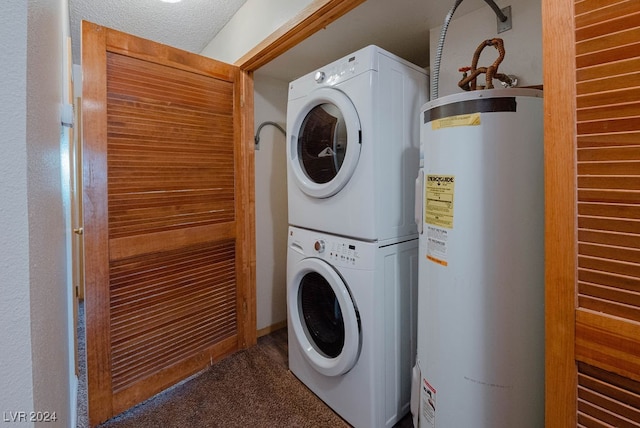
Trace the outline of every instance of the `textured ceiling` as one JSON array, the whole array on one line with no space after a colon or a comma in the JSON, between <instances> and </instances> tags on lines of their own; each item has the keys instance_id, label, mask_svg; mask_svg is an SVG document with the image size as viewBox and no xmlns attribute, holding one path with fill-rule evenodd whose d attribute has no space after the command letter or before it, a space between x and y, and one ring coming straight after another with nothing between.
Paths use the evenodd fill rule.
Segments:
<instances>
[{"instance_id":1,"label":"textured ceiling","mask_svg":"<svg viewBox=\"0 0 640 428\"><path fill-rule=\"evenodd\" d=\"M73 63L80 64L81 21L85 20L104 26L175 47L191 52L199 53L225 25L246 0L184 0L178 3L165 3L160 0L69 0L71 32L73 51Z\"/></svg>"}]
</instances>

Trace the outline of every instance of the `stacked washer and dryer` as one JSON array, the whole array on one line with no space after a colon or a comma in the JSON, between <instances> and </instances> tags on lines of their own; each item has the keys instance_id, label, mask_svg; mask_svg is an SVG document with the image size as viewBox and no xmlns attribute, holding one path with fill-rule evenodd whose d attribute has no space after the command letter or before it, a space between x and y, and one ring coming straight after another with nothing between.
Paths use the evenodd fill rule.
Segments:
<instances>
[{"instance_id":1,"label":"stacked washer and dryer","mask_svg":"<svg viewBox=\"0 0 640 428\"><path fill-rule=\"evenodd\" d=\"M421 106L427 101L428 77L425 71L375 46L369 46L291 82L289 89L287 116L288 196L289 221L287 267L287 293L289 352L289 365L291 372L338 414L355 427L391 427L409 411L412 368L416 352L417 276L418 272L417 231L414 219L414 180L419 168L419 114Z\"/></svg>"}]
</instances>

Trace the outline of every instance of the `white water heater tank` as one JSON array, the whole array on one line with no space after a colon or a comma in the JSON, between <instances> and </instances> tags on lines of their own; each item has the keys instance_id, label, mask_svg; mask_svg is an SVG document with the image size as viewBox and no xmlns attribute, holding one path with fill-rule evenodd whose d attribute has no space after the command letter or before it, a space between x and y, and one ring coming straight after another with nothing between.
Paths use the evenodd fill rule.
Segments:
<instances>
[{"instance_id":1,"label":"white water heater tank","mask_svg":"<svg viewBox=\"0 0 640 428\"><path fill-rule=\"evenodd\" d=\"M427 428L520 428L544 426L544 204L543 149L543 100L541 90L515 88L474 91L442 97L426 104L421 111L421 151L424 173L418 321L418 358L421 371L420 427Z\"/></svg>"}]
</instances>

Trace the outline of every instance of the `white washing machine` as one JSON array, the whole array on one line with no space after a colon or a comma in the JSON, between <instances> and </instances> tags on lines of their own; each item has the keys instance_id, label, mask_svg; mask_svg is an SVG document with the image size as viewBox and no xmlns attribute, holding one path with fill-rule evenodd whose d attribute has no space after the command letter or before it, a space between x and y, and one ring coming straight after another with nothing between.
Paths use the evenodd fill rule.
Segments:
<instances>
[{"instance_id":1,"label":"white washing machine","mask_svg":"<svg viewBox=\"0 0 640 428\"><path fill-rule=\"evenodd\" d=\"M376 46L371 45L304 76L290 83L287 112L288 199L289 225L365 240L392 243L416 236L416 226L413 218L414 180L419 168L419 115L421 106L428 100L428 76L424 70Z\"/></svg>"},{"instance_id":2,"label":"white washing machine","mask_svg":"<svg viewBox=\"0 0 640 428\"><path fill-rule=\"evenodd\" d=\"M290 226L288 240L287 290L289 353L289 365L291 372L338 414L356 428L391 427L409 411L411 380L411 369L416 350L417 252L417 239L385 246Z\"/></svg>"}]
</instances>

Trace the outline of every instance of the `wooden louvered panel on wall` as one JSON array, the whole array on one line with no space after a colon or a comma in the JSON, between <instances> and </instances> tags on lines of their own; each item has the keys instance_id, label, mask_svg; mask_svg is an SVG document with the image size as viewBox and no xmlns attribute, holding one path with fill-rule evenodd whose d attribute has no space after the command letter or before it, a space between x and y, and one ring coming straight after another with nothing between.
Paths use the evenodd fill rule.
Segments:
<instances>
[{"instance_id":1,"label":"wooden louvered panel on wall","mask_svg":"<svg viewBox=\"0 0 640 428\"><path fill-rule=\"evenodd\" d=\"M220 243L135 257L111 263L110 275L111 303L112 388L116 394L165 368L236 334L235 249L233 240Z\"/></svg>"},{"instance_id":2,"label":"wooden louvered panel on wall","mask_svg":"<svg viewBox=\"0 0 640 428\"><path fill-rule=\"evenodd\" d=\"M86 297L87 377L89 424L94 426L195 373L235 351L255 343L255 257L253 241L253 176L252 127L243 117L252 117L252 81L236 67L83 21L83 160Z\"/></svg>"},{"instance_id":3,"label":"wooden louvered panel on wall","mask_svg":"<svg viewBox=\"0 0 640 428\"><path fill-rule=\"evenodd\" d=\"M602 422L615 426L638 426L640 422L639 404L640 366L640 1L625 1L584 0L575 2L577 177L577 300L575 340L575 358L579 362L578 393L578 424L585 426L599 426ZM627 387L618 385L624 377Z\"/></svg>"},{"instance_id":4,"label":"wooden louvered panel on wall","mask_svg":"<svg viewBox=\"0 0 640 428\"><path fill-rule=\"evenodd\" d=\"M233 83L218 82L206 77L175 69L173 78L167 79L165 67L117 54L109 54L107 59L108 73L107 89L108 109L109 234L114 238L181 228L234 221L234 147L227 142L233 138Z\"/></svg>"},{"instance_id":5,"label":"wooden louvered panel on wall","mask_svg":"<svg viewBox=\"0 0 640 428\"><path fill-rule=\"evenodd\" d=\"M232 83L114 53L107 53L107 137L108 228L110 248L109 280L110 298L111 376L114 406L132 401L128 390L136 391L138 384L148 382L173 366L227 340L235 341L237 331L235 242L231 237L235 216L233 121L234 87Z\"/></svg>"}]
</instances>

